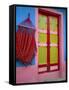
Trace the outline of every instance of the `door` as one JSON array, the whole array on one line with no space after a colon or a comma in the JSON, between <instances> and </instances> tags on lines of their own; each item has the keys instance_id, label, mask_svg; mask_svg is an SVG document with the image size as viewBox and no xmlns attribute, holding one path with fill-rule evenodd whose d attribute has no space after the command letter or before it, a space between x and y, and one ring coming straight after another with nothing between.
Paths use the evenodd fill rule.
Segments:
<instances>
[{"instance_id":1,"label":"door","mask_svg":"<svg viewBox=\"0 0 69 90\"><path fill-rule=\"evenodd\" d=\"M39 13L38 11L38 71L39 73L43 73L48 72L55 71L59 70L59 17L56 15L51 14L53 15L51 15L49 11L49 15L48 13L44 13L40 11Z\"/></svg>"}]
</instances>

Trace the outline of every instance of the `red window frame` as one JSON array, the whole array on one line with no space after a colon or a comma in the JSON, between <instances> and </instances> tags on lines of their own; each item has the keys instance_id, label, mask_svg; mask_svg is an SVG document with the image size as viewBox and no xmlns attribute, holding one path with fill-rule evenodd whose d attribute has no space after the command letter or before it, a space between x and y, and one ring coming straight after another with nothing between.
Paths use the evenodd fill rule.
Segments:
<instances>
[{"instance_id":1,"label":"red window frame","mask_svg":"<svg viewBox=\"0 0 69 90\"><path fill-rule=\"evenodd\" d=\"M44 15L48 17L47 20L47 26L48 24L47 29L47 64L38 65L38 69L44 67L47 67L47 71L43 71L39 72L39 69L38 72L39 73L43 73L47 72L58 71L60 68L60 54L59 47L60 49L59 44L59 23L60 19L59 21L60 15L59 14L49 11L41 9L38 9L38 16L40 14ZM57 43L58 47L57 45L58 51L58 63L56 64L57 63L51 64L50 63L50 31L49 20L49 16L53 16L57 18L58 20L58 27L57 25L58 29L57 31L58 35L57 33L58 37L58 45ZM57 65L58 67L58 69L52 70L50 70L51 65L52 66L54 66ZM39 46L38 45L38 47L39 47Z\"/></svg>"}]
</instances>

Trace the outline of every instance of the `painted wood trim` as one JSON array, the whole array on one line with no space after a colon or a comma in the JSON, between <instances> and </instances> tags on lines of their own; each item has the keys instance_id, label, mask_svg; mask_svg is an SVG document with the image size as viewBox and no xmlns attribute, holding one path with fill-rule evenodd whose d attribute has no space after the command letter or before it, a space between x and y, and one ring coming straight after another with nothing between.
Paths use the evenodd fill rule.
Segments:
<instances>
[{"instance_id":1,"label":"painted wood trim","mask_svg":"<svg viewBox=\"0 0 69 90\"><path fill-rule=\"evenodd\" d=\"M47 30L43 30L39 29L38 31L39 33L43 33L47 34ZM50 30L50 34L56 34L57 35L59 33L51 31Z\"/></svg>"}]
</instances>

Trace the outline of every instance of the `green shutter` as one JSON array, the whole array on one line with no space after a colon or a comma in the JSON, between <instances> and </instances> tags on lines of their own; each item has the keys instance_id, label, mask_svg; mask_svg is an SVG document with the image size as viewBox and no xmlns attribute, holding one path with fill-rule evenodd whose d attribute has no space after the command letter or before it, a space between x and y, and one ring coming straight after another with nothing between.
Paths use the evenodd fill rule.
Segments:
<instances>
[{"instance_id":1,"label":"green shutter","mask_svg":"<svg viewBox=\"0 0 69 90\"><path fill-rule=\"evenodd\" d=\"M58 63L58 48L56 47L50 47L50 64Z\"/></svg>"},{"instance_id":2,"label":"green shutter","mask_svg":"<svg viewBox=\"0 0 69 90\"><path fill-rule=\"evenodd\" d=\"M47 64L47 48L45 47L38 47L38 57L39 65L42 64Z\"/></svg>"},{"instance_id":3,"label":"green shutter","mask_svg":"<svg viewBox=\"0 0 69 90\"><path fill-rule=\"evenodd\" d=\"M38 39L39 43L46 43L47 41L47 34L43 33L39 33L39 38Z\"/></svg>"},{"instance_id":4,"label":"green shutter","mask_svg":"<svg viewBox=\"0 0 69 90\"><path fill-rule=\"evenodd\" d=\"M53 44L58 44L58 36L55 34L50 34L50 43Z\"/></svg>"},{"instance_id":5,"label":"green shutter","mask_svg":"<svg viewBox=\"0 0 69 90\"><path fill-rule=\"evenodd\" d=\"M53 31L57 31L57 18L55 17L50 17L50 30Z\"/></svg>"},{"instance_id":6,"label":"green shutter","mask_svg":"<svg viewBox=\"0 0 69 90\"><path fill-rule=\"evenodd\" d=\"M46 30L47 28L47 17L43 15L39 15L39 18L38 23L39 29Z\"/></svg>"}]
</instances>

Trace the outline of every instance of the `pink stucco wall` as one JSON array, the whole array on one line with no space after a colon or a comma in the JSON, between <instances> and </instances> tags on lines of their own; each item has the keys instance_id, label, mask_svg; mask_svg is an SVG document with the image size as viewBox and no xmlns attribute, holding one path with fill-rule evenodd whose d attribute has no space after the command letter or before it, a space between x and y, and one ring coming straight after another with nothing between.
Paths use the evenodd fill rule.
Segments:
<instances>
[{"instance_id":1,"label":"pink stucco wall","mask_svg":"<svg viewBox=\"0 0 69 90\"><path fill-rule=\"evenodd\" d=\"M63 67L62 73L61 71L49 72L47 72L42 74L38 74L38 66L37 68L35 64L34 66L22 67L18 67L16 70L16 83L27 83L38 82L42 82L47 81L53 79L51 80L55 79L59 79L61 78L65 79L65 65L62 65ZM62 78L62 76L63 76L63 77Z\"/></svg>"},{"instance_id":2,"label":"pink stucco wall","mask_svg":"<svg viewBox=\"0 0 69 90\"><path fill-rule=\"evenodd\" d=\"M61 18L60 26L61 24L60 31L60 37L61 35L59 46L60 44L60 51L61 55L60 60L60 70L58 71L52 72L48 72L40 74L38 74L38 58L37 60L38 56L38 53L36 53L36 57L35 55L36 59L35 65L33 65L25 67L16 67L16 83L27 83L38 82L42 82L47 81L52 79L52 80L56 78L57 79L63 78L64 80L65 76L66 72L65 74L66 70L65 72L66 69L65 68L66 66L64 65L66 65L64 61L64 55L63 42L64 42L63 39L63 25L62 27L63 23L62 25L63 21L63 15L62 14L55 11L56 10L46 9L47 10L57 13L61 15L60 19ZM38 43L37 44L38 40L38 10L36 7L36 16L35 14L36 18L35 16L36 22L36 30L35 36L36 38L37 36L37 40L35 37L36 40L36 46L38 46ZM37 48L37 52L38 52L38 47Z\"/></svg>"}]
</instances>

